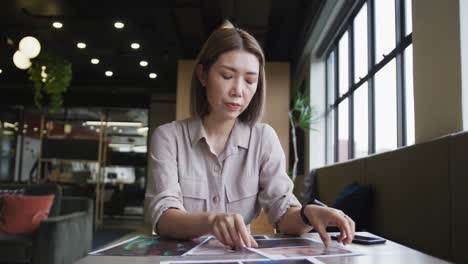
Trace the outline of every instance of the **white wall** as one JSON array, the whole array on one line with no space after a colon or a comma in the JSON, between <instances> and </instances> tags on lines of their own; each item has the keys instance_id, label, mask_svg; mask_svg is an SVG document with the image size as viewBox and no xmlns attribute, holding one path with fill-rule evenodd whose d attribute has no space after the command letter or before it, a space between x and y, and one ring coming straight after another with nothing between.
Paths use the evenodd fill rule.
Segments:
<instances>
[{"instance_id":1,"label":"white wall","mask_svg":"<svg viewBox=\"0 0 468 264\"><path fill-rule=\"evenodd\" d=\"M415 143L427 141L431 139L462 130L462 112L461 73L459 15L458 1L422 0L413 0L413 39L414 61L414 94L415 116Z\"/></svg>"},{"instance_id":2,"label":"white wall","mask_svg":"<svg viewBox=\"0 0 468 264\"><path fill-rule=\"evenodd\" d=\"M460 0L459 3L460 31L461 53L461 60L462 82L462 90L463 120L463 130L468 130L468 0Z\"/></svg>"}]
</instances>

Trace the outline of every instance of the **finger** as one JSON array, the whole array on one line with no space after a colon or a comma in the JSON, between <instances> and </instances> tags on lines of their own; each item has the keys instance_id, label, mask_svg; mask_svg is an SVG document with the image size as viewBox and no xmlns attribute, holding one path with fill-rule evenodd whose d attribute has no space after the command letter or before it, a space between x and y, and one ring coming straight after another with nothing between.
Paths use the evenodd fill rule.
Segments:
<instances>
[{"instance_id":1,"label":"finger","mask_svg":"<svg viewBox=\"0 0 468 264\"><path fill-rule=\"evenodd\" d=\"M347 238L346 239L346 243L352 243L353 237L354 239L355 229L355 222L348 216L346 216L346 221L347 219L350 229L350 233L349 233Z\"/></svg>"},{"instance_id":2,"label":"finger","mask_svg":"<svg viewBox=\"0 0 468 264\"><path fill-rule=\"evenodd\" d=\"M231 237L226 229L226 224L223 222L218 222L216 225L216 229L218 234L221 239L219 241L225 245L232 247L233 245Z\"/></svg>"},{"instance_id":3,"label":"finger","mask_svg":"<svg viewBox=\"0 0 468 264\"><path fill-rule=\"evenodd\" d=\"M235 247L235 244L234 244L232 239L228 230L228 226L225 224L221 224L220 227L220 232L224 239L227 245L231 247Z\"/></svg>"},{"instance_id":4,"label":"finger","mask_svg":"<svg viewBox=\"0 0 468 264\"><path fill-rule=\"evenodd\" d=\"M257 246L258 248L258 243L256 241L253 237L254 236L250 236L251 246L252 247L256 248Z\"/></svg>"},{"instance_id":5,"label":"finger","mask_svg":"<svg viewBox=\"0 0 468 264\"><path fill-rule=\"evenodd\" d=\"M232 217L228 224L227 228L231 238L232 238L233 243L236 248L240 248L245 247L245 245L242 240L239 236L237 229L235 225L235 221L233 217Z\"/></svg>"},{"instance_id":6,"label":"finger","mask_svg":"<svg viewBox=\"0 0 468 264\"><path fill-rule=\"evenodd\" d=\"M327 246L328 248L329 240L330 240L329 236L324 227L320 227L316 229L319 234L320 237L322 241L326 248Z\"/></svg>"},{"instance_id":7,"label":"finger","mask_svg":"<svg viewBox=\"0 0 468 264\"><path fill-rule=\"evenodd\" d=\"M216 225L213 229L213 233L217 240L223 244L226 245L226 242L223 237L219 230L219 229Z\"/></svg>"},{"instance_id":8,"label":"finger","mask_svg":"<svg viewBox=\"0 0 468 264\"><path fill-rule=\"evenodd\" d=\"M351 231L349 223L346 215L345 215L337 217L339 218L338 221L337 220L339 226L338 226L340 230L340 237L339 242L344 244L348 244L352 242L348 239L351 238Z\"/></svg>"},{"instance_id":9,"label":"finger","mask_svg":"<svg viewBox=\"0 0 468 264\"><path fill-rule=\"evenodd\" d=\"M244 243L246 247L251 247L250 238L249 239L250 234L247 231L245 226L244 221L241 215L240 214L236 214L234 215L235 219L235 222L236 228L238 232L240 235L240 237Z\"/></svg>"}]
</instances>

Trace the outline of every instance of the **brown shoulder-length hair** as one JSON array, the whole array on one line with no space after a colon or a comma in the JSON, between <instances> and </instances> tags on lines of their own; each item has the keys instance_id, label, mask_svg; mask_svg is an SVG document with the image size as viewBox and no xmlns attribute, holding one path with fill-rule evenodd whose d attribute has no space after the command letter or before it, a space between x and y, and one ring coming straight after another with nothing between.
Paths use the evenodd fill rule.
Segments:
<instances>
[{"instance_id":1,"label":"brown shoulder-length hair","mask_svg":"<svg viewBox=\"0 0 468 264\"><path fill-rule=\"evenodd\" d=\"M265 64L264 52L254 37L242 29L236 28L227 20L222 26L217 29L212 33L204 44L196 59L191 82L191 103L190 107L192 116L204 117L210 111L205 88L200 81L197 75L197 69L198 65L202 65L203 71L207 73L211 67L223 53L235 50L242 50L250 53L256 56L259 62L259 72L257 88L255 93L249 105L241 114L238 118L243 122L252 126L262 117L264 105L266 89L265 72L264 68Z\"/></svg>"}]
</instances>

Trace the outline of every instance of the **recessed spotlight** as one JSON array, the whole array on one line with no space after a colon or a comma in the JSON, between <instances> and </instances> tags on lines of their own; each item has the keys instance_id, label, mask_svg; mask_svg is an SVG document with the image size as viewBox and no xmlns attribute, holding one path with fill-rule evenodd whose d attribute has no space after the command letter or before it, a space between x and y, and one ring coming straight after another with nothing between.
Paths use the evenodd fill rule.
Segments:
<instances>
[{"instance_id":1,"label":"recessed spotlight","mask_svg":"<svg viewBox=\"0 0 468 264\"><path fill-rule=\"evenodd\" d=\"M82 49L86 48L86 44L82 42L78 42L80 43L77 43L77 47L81 49Z\"/></svg>"},{"instance_id":2,"label":"recessed spotlight","mask_svg":"<svg viewBox=\"0 0 468 264\"><path fill-rule=\"evenodd\" d=\"M132 49L139 49L140 48L140 44L138 43L132 43L131 46Z\"/></svg>"},{"instance_id":3,"label":"recessed spotlight","mask_svg":"<svg viewBox=\"0 0 468 264\"><path fill-rule=\"evenodd\" d=\"M111 71L106 71L105 74L106 76L111 77L113 74L113 72Z\"/></svg>"},{"instance_id":4,"label":"recessed spotlight","mask_svg":"<svg viewBox=\"0 0 468 264\"><path fill-rule=\"evenodd\" d=\"M0 75L2 73L2 69L0 69Z\"/></svg>"},{"instance_id":5,"label":"recessed spotlight","mask_svg":"<svg viewBox=\"0 0 468 264\"><path fill-rule=\"evenodd\" d=\"M120 22L115 22L114 25L115 28L120 29L124 28L125 24L124 26L124 23Z\"/></svg>"},{"instance_id":6,"label":"recessed spotlight","mask_svg":"<svg viewBox=\"0 0 468 264\"><path fill-rule=\"evenodd\" d=\"M140 63L140 66L144 67L148 66L148 62L146 61L140 61L139 65Z\"/></svg>"},{"instance_id":7,"label":"recessed spotlight","mask_svg":"<svg viewBox=\"0 0 468 264\"><path fill-rule=\"evenodd\" d=\"M158 76L157 75L156 73L150 73L149 76L149 78L154 79Z\"/></svg>"},{"instance_id":8,"label":"recessed spotlight","mask_svg":"<svg viewBox=\"0 0 468 264\"><path fill-rule=\"evenodd\" d=\"M91 61L92 64L99 64L100 60L99 62L99 59L95 58L92 58Z\"/></svg>"},{"instance_id":9,"label":"recessed spotlight","mask_svg":"<svg viewBox=\"0 0 468 264\"><path fill-rule=\"evenodd\" d=\"M52 26L55 28L59 29L63 27L63 24L59 22L53 22Z\"/></svg>"}]
</instances>

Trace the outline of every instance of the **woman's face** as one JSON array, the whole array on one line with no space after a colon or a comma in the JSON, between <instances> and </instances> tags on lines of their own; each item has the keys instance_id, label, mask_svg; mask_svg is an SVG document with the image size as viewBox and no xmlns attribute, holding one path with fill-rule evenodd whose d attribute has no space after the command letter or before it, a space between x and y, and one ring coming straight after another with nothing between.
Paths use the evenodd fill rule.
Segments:
<instances>
[{"instance_id":1,"label":"woman's face","mask_svg":"<svg viewBox=\"0 0 468 264\"><path fill-rule=\"evenodd\" d=\"M209 115L214 115L218 118L229 120L237 118L248 106L257 89L260 63L256 56L243 50L234 50L222 54L218 59L211 67L208 72L202 72L200 80L207 90L207 97L210 108Z\"/></svg>"}]
</instances>

